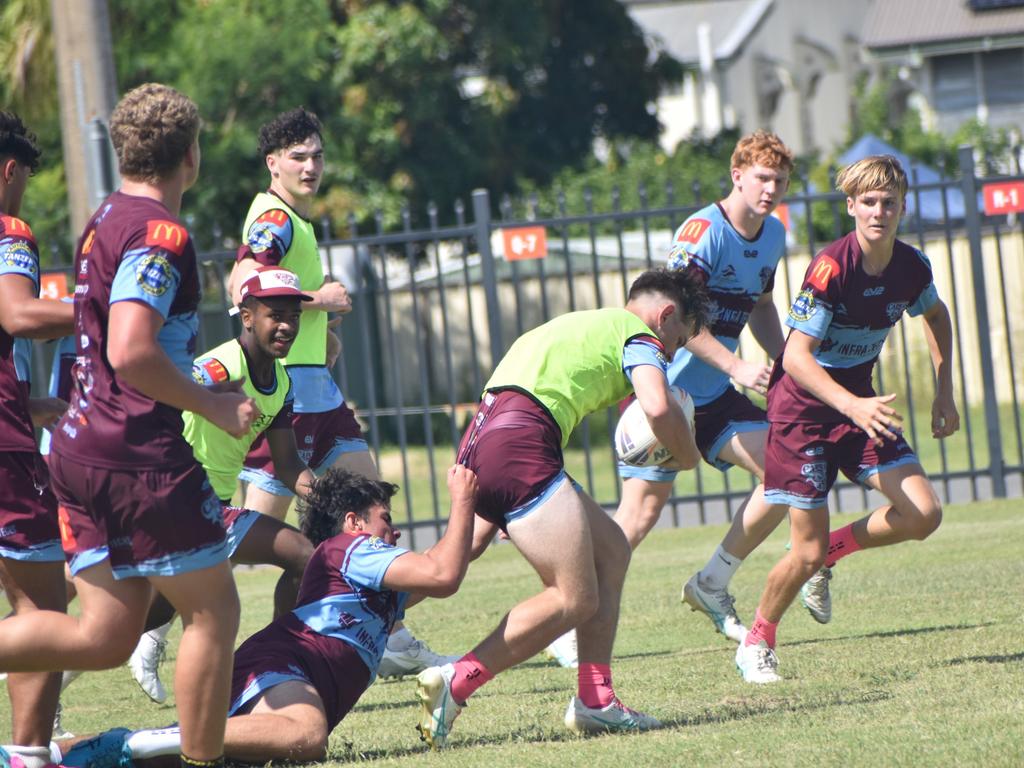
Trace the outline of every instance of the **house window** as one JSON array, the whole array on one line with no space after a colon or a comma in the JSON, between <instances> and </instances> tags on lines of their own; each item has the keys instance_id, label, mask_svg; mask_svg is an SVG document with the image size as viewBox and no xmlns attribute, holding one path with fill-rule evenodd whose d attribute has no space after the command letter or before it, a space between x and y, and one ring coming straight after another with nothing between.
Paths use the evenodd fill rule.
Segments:
<instances>
[{"instance_id":1,"label":"house window","mask_svg":"<svg viewBox=\"0 0 1024 768\"><path fill-rule=\"evenodd\" d=\"M978 92L976 80L973 54L958 54L935 57L932 61L932 74L934 107L941 112L948 112L973 109L978 105Z\"/></svg>"},{"instance_id":2,"label":"house window","mask_svg":"<svg viewBox=\"0 0 1024 768\"><path fill-rule=\"evenodd\" d=\"M1017 48L983 53L981 57L982 72L986 104L991 105L1024 104L1024 49Z\"/></svg>"}]
</instances>

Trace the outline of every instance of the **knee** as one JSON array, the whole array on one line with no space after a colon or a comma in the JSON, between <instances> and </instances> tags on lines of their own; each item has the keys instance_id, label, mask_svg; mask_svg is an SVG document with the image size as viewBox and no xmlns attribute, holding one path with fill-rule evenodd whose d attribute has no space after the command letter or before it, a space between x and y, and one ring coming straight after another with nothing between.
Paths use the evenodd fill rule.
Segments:
<instances>
[{"instance_id":1,"label":"knee","mask_svg":"<svg viewBox=\"0 0 1024 768\"><path fill-rule=\"evenodd\" d=\"M805 581L823 567L827 554L827 542L806 542L802 544L794 543L790 553L790 560L802 581Z\"/></svg>"},{"instance_id":2,"label":"knee","mask_svg":"<svg viewBox=\"0 0 1024 768\"><path fill-rule=\"evenodd\" d=\"M592 618L597 613L600 603L599 594L596 584L581 589L577 589L565 596L563 610L563 622L567 628L576 627Z\"/></svg>"},{"instance_id":3,"label":"knee","mask_svg":"<svg viewBox=\"0 0 1024 768\"><path fill-rule=\"evenodd\" d=\"M911 524L908 533L909 538L917 540L924 540L937 530L942 520L942 510L941 503L936 499L931 499L928 503L917 507L910 518Z\"/></svg>"}]
</instances>

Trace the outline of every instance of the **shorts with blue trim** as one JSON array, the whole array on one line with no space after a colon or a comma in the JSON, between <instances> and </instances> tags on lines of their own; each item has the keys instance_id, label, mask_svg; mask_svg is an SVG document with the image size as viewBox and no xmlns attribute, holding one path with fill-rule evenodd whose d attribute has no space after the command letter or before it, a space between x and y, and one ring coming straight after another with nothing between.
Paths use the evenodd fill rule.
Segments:
<instances>
[{"instance_id":1,"label":"shorts with blue trim","mask_svg":"<svg viewBox=\"0 0 1024 768\"><path fill-rule=\"evenodd\" d=\"M810 510L826 507L828 495L840 471L853 482L864 485L871 476L908 464L919 464L919 459L901 434L895 441L885 440L882 446L876 446L863 430L849 422L823 424L795 423L771 423L765 453L765 500L770 504L779 504Z\"/></svg>"},{"instance_id":2,"label":"shorts with blue trim","mask_svg":"<svg viewBox=\"0 0 1024 768\"><path fill-rule=\"evenodd\" d=\"M56 513L57 502L50 488L49 475L45 462L37 453L26 451L2 451L0 455L0 558L31 562L64 562Z\"/></svg>"},{"instance_id":3,"label":"shorts with blue trim","mask_svg":"<svg viewBox=\"0 0 1024 768\"><path fill-rule=\"evenodd\" d=\"M766 412L757 406L747 397L732 387L728 387L719 397L695 408L695 443L706 463L724 472L734 465L719 457L721 450L736 435L749 432L768 431L769 427ZM635 467L619 462L618 471L622 479L638 478L654 482L673 482L678 472L658 466Z\"/></svg>"},{"instance_id":4,"label":"shorts with blue trim","mask_svg":"<svg viewBox=\"0 0 1024 768\"><path fill-rule=\"evenodd\" d=\"M337 459L344 454L368 451L368 446L352 410L344 402L336 408L322 413L293 413L292 424L299 456L317 476L321 476L336 463ZM273 495L291 497L294 492L276 478L266 433L261 433L250 449L239 477L243 482L251 484Z\"/></svg>"},{"instance_id":5,"label":"shorts with blue trim","mask_svg":"<svg viewBox=\"0 0 1024 768\"><path fill-rule=\"evenodd\" d=\"M464 434L456 460L477 474L478 487L476 514L506 531L508 522L523 518L546 501L567 476L564 468L560 429L548 412L533 399L513 389L485 393L473 422Z\"/></svg>"},{"instance_id":6,"label":"shorts with blue trim","mask_svg":"<svg viewBox=\"0 0 1024 768\"><path fill-rule=\"evenodd\" d=\"M50 453L50 464L53 488L57 497L61 542L73 575L108 559L115 578L170 576L211 567L229 557L220 501L214 492L201 465L195 462L165 469L115 469L87 466L57 453Z\"/></svg>"}]
</instances>

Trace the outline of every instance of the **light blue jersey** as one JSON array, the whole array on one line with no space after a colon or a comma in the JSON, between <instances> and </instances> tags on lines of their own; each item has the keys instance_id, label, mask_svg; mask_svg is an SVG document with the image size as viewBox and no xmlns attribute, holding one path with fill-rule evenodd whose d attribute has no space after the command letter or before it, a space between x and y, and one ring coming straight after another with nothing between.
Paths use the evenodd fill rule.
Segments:
<instances>
[{"instance_id":1,"label":"light blue jersey","mask_svg":"<svg viewBox=\"0 0 1024 768\"><path fill-rule=\"evenodd\" d=\"M772 216L766 218L758 235L752 240L746 239L733 227L719 203L714 203L693 214L676 231L668 261L669 268L687 270L707 286L709 297L709 330L729 351L736 352L740 333L747 323L751 311L761 295L772 290L776 268L785 250L785 229L782 223ZM668 372L669 380L689 393L698 407L720 397L730 385L729 377L683 348L677 352Z\"/></svg>"}]
</instances>

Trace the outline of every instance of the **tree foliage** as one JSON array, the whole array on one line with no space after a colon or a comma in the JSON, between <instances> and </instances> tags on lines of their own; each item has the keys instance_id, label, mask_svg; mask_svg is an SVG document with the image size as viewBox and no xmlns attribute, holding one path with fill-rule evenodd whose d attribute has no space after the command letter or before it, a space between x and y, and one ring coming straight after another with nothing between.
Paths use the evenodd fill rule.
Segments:
<instances>
[{"instance_id":1,"label":"tree foliage","mask_svg":"<svg viewBox=\"0 0 1024 768\"><path fill-rule=\"evenodd\" d=\"M146 81L161 81L178 87L196 100L203 116L203 168L198 186L186 198L184 210L201 246L227 245L237 236L251 195L267 183L265 165L255 152L258 126L279 112L301 104L317 112L324 122L327 171L318 213L342 230L350 217L366 222L379 209L392 224L405 203L418 211L431 199L445 212L455 199L482 185L498 194L515 192L519 183L545 184L564 168L581 167L589 158L594 140L654 139L659 127L650 107L662 87L681 74L678 63L649 51L642 35L618 0L521 0L513 12L500 0L167 0L108 0L119 89L123 92ZM53 208L62 174L52 56L35 60L38 85L24 92L34 99L32 121L46 148L45 171L31 184L25 211L43 238L58 236L68 217ZM0 45L0 62L10 73L28 35L42 53L49 41L47 0L10 0L4 5ZM8 74L3 93L5 104L14 81Z\"/></svg>"}]
</instances>

